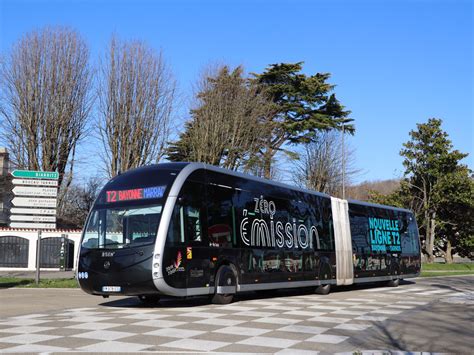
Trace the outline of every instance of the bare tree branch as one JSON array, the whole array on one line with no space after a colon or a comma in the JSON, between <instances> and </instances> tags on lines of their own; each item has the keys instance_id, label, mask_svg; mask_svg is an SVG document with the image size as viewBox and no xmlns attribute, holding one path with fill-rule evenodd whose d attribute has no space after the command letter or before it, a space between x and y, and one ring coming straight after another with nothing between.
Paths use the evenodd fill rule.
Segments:
<instances>
[{"instance_id":1,"label":"bare tree branch","mask_svg":"<svg viewBox=\"0 0 474 355\"><path fill-rule=\"evenodd\" d=\"M68 188L62 184L67 168L72 175L74 164L73 153L84 132L93 100L90 94L92 74L88 61L89 53L86 43L75 31L60 27L52 27L28 33L15 44L1 67L1 76L3 84L1 111L3 118L3 130L2 139L10 150L13 163L19 167L33 170L54 171L59 172L59 184L64 189Z\"/></svg>"},{"instance_id":2,"label":"bare tree branch","mask_svg":"<svg viewBox=\"0 0 474 355\"><path fill-rule=\"evenodd\" d=\"M351 180L360 170L354 169L354 152L346 148L344 156L345 164L343 164L340 148L340 133L333 131L324 131L319 133L313 142L305 145L305 150L300 159L295 164L295 169L293 175L295 183L303 187L335 196L341 195L342 177L342 169L344 165L346 169L345 175L348 186Z\"/></svg>"},{"instance_id":3,"label":"bare tree branch","mask_svg":"<svg viewBox=\"0 0 474 355\"><path fill-rule=\"evenodd\" d=\"M169 133L169 126L176 86L170 71L165 63L161 52L157 53L142 42L137 41L125 42L112 38L105 60L101 67L99 89L98 93L99 101L99 113L100 117L99 130L103 147L103 152L102 156L106 172L111 177L132 168L158 161L162 158Z\"/></svg>"},{"instance_id":4,"label":"bare tree branch","mask_svg":"<svg viewBox=\"0 0 474 355\"><path fill-rule=\"evenodd\" d=\"M243 74L243 68L239 66L232 70L226 66L205 69L195 86L196 96L195 108L191 110L192 120L187 122L185 131L177 142L170 149L169 156L170 160L178 161L182 160L203 162L234 170L246 166L262 147L262 139L270 133L267 117L273 113L274 106L267 96L258 92L257 87L250 84Z\"/></svg>"}]
</instances>

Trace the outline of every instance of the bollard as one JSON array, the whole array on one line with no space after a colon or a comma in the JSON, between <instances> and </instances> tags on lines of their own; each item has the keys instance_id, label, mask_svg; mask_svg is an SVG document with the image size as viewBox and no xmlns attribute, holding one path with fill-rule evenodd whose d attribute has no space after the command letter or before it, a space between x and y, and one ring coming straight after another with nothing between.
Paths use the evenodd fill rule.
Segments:
<instances>
[{"instance_id":1,"label":"bollard","mask_svg":"<svg viewBox=\"0 0 474 355\"><path fill-rule=\"evenodd\" d=\"M36 274L35 281L36 285L39 285L40 279L40 268L41 248L41 238L42 234L41 230L38 230L37 248L36 253Z\"/></svg>"}]
</instances>

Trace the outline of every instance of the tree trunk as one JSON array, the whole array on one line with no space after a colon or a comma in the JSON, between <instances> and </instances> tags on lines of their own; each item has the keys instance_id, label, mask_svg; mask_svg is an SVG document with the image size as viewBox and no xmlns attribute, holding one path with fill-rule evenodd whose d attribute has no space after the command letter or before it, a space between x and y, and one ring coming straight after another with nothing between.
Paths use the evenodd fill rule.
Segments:
<instances>
[{"instance_id":1,"label":"tree trunk","mask_svg":"<svg viewBox=\"0 0 474 355\"><path fill-rule=\"evenodd\" d=\"M435 218L436 214L437 213L433 212L429 221L429 228L427 231L427 238L428 236L427 245L428 259L428 263L433 263L435 258L434 253L434 249L435 233L436 223Z\"/></svg>"},{"instance_id":2,"label":"tree trunk","mask_svg":"<svg viewBox=\"0 0 474 355\"><path fill-rule=\"evenodd\" d=\"M445 260L447 264L449 264L453 263L452 250L452 245L450 240L448 239L446 246L445 256Z\"/></svg>"},{"instance_id":3,"label":"tree trunk","mask_svg":"<svg viewBox=\"0 0 474 355\"><path fill-rule=\"evenodd\" d=\"M263 160L263 176L266 180L267 179L271 180L272 176L272 167L273 155L274 155L272 151L268 152L268 151L264 153Z\"/></svg>"},{"instance_id":4,"label":"tree trunk","mask_svg":"<svg viewBox=\"0 0 474 355\"><path fill-rule=\"evenodd\" d=\"M425 242L424 249L427 255L427 263L431 263L433 249L430 245L430 234L431 227L429 214L426 210L424 214L425 235Z\"/></svg>"}]
</instances>

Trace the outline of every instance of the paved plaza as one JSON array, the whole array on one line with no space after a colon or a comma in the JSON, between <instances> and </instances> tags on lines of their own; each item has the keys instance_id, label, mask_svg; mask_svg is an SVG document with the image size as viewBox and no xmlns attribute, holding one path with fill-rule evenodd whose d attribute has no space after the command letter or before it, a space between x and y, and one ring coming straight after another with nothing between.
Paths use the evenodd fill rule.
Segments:
<instances>
[{"instance_id":1,"label":"paved plaza","mask_svg":"<svg viewBox=\"0 0 474 355\"><path fill-rule=\"evenodd\" d=\"M6 289L0 290L0 352L59 352L76 351L99 352L186 352L308 354L322 352L346 352L370 350L391 350L469 353L473 335L472 323L474 312L473 285L474 277L419 279L396 288L376 287L363 287L342 288L326 296L294 291L260 295L254 293L242 296L238 301L228 305L210 305L206 299L180 300L165 300L154 307L142 306L135 298L123 297L104 299L83 294L81 290L40 290ZM49 292L62 300L55 307L52 299L43 308L41 300L34 308L35 299L42 292ZM30 300L29 308L21 308L14 294L22 295L25 301ZM83 299L83 306L78 306Z\"/></svg>"}]
</instances>

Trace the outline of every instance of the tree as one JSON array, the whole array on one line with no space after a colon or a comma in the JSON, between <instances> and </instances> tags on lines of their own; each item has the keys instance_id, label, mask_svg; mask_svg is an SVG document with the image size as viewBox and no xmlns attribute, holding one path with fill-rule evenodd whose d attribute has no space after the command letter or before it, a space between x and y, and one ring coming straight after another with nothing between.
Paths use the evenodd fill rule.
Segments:
<instances>
[{"instance_id":1,"label":"tree","mask_svg":"<svg viewBox=\"0 0 474 355\"><path fill-rule=\"evenodd\" d=\"M427 123L417 124L417 130L410 132L411 140L404 144L400 153L404 158L405 173L399 190L388 196L373 196L373 201L387 203L414 210L417 215L420 232L424 240L424 250L430 263L434 260L436 245L440 246L447 262L451 262L453 251L472 257L472 247L474 243L474 188L470 170L459 162L468 155L454 150L446 132L441 129L441 119L430 118Z\"/></svg>"},{"instance_id":2,"label":"tree","mask_svg":"<svg viewBox=\"0 0 474 355\"><path fill-rule=\"evenodd\" d=\"M353 151L345 148L344 157L345 161L343 165L341 150L341 140L340 133L333 131L324 131L316 134L313 142L304 145L304 152L296 162L293 174L294 179L297 185L310 189L336 196L341 196L343 174L341 173L345 168L345 178L347 184L350 180L358 171L353 167L354 157Z\"/></svg>"},{"instance_id":3,"label":"tree","mask_svg":"<svg viewBox=\"0 0 474 355\"><path fill-rule=\"evenodd\" d=\"M90 177L84 185L73 183L66 193L64 200L64 205L61 216L58 219L58 226L62 228L83 228L86 220L87 215L91 209L93 204L99 193L104 181L97 177Z\"/></svg>"},{"instance_id":4,"label":"tree","mask_svg":"<svg viewBox=\"0 0 474 355\"><path fill-rule=\"evenodd\" d=\"M98 95L99 99L99 130L103 147L103 152L102 156L107 174L111 177L132 168L158 161L163 156L169 132L169 124L175 92L175 84L170 71L165 63L161 52L157 53L141 41L123 42L112 37L105 60L101 67Z\"/></svg>"},{"instance_id":5,"label":"tree","mask_svg":"<svg viewBox=\"0 0 474 355\"><path fill-rule=\"evenodd\" d=\"M269 179L275 154L280 151L290 152L281 148L286 143L294 144L307 143L316 140L318 131L344 128L347 133L354 133L354 128L349 117L350 111L345 111L333 92L335 86L326 82L331 76L327 73L319 73L309 76L301 73L303 62L293 64L289 63L272 64L261 74L254 74L253 82L265 92L275 104L277 108L274 115L269 118L269 123L272 127L271 134L264 138L264 146L259 152L259 159L255 162L261 165L264 177Z\"/></svg>"},{"instance_id":6,"label":"tree","mask_svg":"<svg viewBox=\"0 0 474 355\"><path fill-rule=\"evenodd\" d=\"M466 166L458 165L457 169L440 177L433 192L434 196L433 199L436 203L438 207L437 212L437 228L438 244L448 264L453 261L452 255L456 253L460 255L474 259L474 182L472 176L469 176L469 171Z\"/></svg>"},{"instance_id":7,"label":"tree","mask_svg":"<svg viewBox=\"0 0 474 355\"><path fill-rule=\"evenodd\" d=\"M261 140L268 132L265 118L272 114L273 104L267 100L266 96L258 92L256 87L249 85L248 81L243 76L243 68L239 66L232 70L227 66L222 66L214 72L205 72L203 77L199 80L197 96L197 107L191 110L191 120L185 123L185 130L178 141L171 145L168 154L168 158L173 161L193 161L202 162L234 170L247 165L249 160L255 155L261 145Z\"/></svg>"},{"instance_id":8,"label":"tree","mask_svg":"<svg viewBox=\"0 0 474 355\"><path fill-rule=\"evenodd\" d=\"M71 182L77 144L84 134L92 102L90 93L92 74L89 64L89 53L87 45L77 32L67 28L52 27L28 33L15 44L0 69L0 75L2 83L2 102L0 112L3 117L3 130L2 138L9 149L13 163L18 167L32 170L55 171L59 172L59 185L66 191Z\"/></svg>"}]
</instances>

